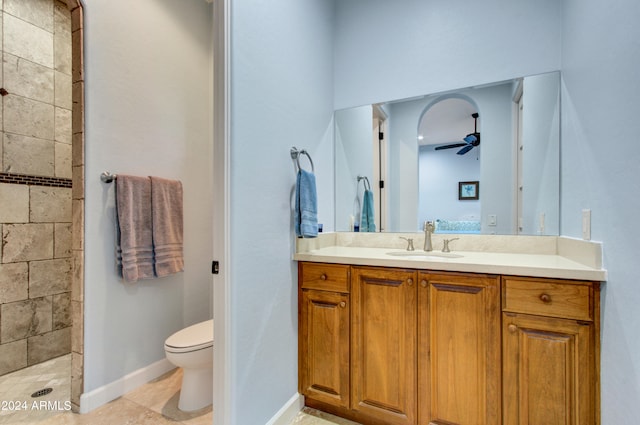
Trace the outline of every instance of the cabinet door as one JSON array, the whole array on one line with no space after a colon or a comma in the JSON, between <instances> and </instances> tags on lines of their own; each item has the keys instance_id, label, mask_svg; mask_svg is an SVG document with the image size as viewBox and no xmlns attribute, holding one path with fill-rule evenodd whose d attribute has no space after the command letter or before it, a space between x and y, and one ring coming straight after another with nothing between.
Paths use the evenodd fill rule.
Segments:
<instances>
[{"instance_id":1,"label":"cabinet door","mask_svg":"<svg viewBox=\"0 0 640 425\"><path fill-rule=\"evenodd\" d=\"M496 425L500 423L500 389L501 385L500 370L500 288L499 277L480 275L421 273L419 277L418 298L418 321L419 425Z\"/></svg>"},{"instance_id":2,"label":"cabinet door","mask_svg":"<svg viewBox=\"0 0 640 425\"><path fill-rule=\"evenodd\" d=\"M596 391L593 336L594 327L593 323L564 319L550 318L520 314L503 313L503 404L504 424L513 425L593 425L596 421Z\"/></svg>"},{"instance_id":3,"label":"cabinet door","mask_svg":"<svg viewBox=\"0 0 640 425\"><path fill-rule=\"evenodd\" d=\"M388 424L415 424L416 417L416 273L412 271L374 268L354 268L352 274L352 399L351 408L361 414L372 416Z\"/></svg>"},{"instance_id":4,"label":"cabinet door","mask_svg":"<svg viewBox=\"0 0 640 425\"><path fill-rule=\"evenodd\" d=\"M299 372L300 382L300 392L310 398L337 406L349 407L349 299L347 294L310 290L302 290L300 321L300 368Z\"/></svg>"}]
</instances>

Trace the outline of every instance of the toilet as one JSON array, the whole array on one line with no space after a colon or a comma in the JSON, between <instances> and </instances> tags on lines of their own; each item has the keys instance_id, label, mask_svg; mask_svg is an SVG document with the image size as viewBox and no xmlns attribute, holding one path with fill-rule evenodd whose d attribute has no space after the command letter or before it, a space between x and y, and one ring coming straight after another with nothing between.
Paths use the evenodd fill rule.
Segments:
<instances>
[{"instance_id":1,"label":"toilet","mask_svg":"<svg viewBox=\"0 0 640 425\"><path fill-rule=\"evenodd\" d=\"M183 375L178 408L183 411L194 411L212 404L213 390L213 320L208 320L185 328L175 333L166 339L164 347L167 359L173 364L183 369Z\"/></svg>"}]
</instances>

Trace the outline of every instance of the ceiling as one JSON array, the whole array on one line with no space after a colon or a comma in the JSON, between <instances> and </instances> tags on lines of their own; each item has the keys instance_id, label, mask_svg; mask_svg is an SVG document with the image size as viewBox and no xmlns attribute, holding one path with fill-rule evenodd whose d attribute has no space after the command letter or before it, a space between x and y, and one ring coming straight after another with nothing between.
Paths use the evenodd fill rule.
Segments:
<instances>
[{"instance_id":1,"label":"ceiling","mask_svg":"<svg viewBox=\"0 0 640 425\"><path fill-rule=\"evenodd\" d=\"M465 100L457 98L449 98L441 101L430 107L423 117L419 125L418 133L419 139L419 145L430 145L462 142L463 137L474 131L474 120L471 114L477 111L474 105Z\"/></svg>"}]
</instances>

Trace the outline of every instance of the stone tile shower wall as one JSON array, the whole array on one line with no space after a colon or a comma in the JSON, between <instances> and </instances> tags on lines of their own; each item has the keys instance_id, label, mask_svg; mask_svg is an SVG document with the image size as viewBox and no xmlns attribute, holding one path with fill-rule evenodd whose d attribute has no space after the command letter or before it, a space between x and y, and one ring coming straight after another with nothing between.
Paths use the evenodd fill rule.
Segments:
<instances>
[{"instance_id":1,"label":"stone tile shower wall","mask_svg":"<svg viewBox=\"0 0 640 425\"><path fill-rule=\"evenodd\" d=\"M2 0L0 25L2 64L0 68L0 87L4 88L0 113L2 128L0 135L0 220L2 239L0 250L0 375L71 352L72 314L71 286L73 263L72 224L72 70L71 15L66 3L54 0Z\"/></svg>"}]
</instances>

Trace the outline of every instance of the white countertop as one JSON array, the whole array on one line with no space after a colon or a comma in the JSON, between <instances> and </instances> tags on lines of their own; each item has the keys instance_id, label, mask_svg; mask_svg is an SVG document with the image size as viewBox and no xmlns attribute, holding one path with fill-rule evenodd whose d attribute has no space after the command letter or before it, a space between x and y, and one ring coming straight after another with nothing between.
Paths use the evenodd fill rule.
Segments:
<instances>
[{"instance_id":1,"label":"white countertop","mask_svg":"<svg viewBox=\"0 0 640 425\"><path fill-rule=\"evenodd\" d=\"M601 281L606 281L606 271L597 265L577 261L566 256L550 253L522 253L474 251L464 251L452 250L452 254L462 255L460 258L424 257L419 256L431 254L417 248L411 255L417 255L408 257L390 255L391 252L400 253L407 253L404 249L380 247L329 245L323 243L312 247L299 247L298 252L294 254L294 260L303 261L375 266L407 268L423 270L451 271L539 277ZM441 255L440 251L435 250L434 255Z\"/></svg>"}]
</instances>

